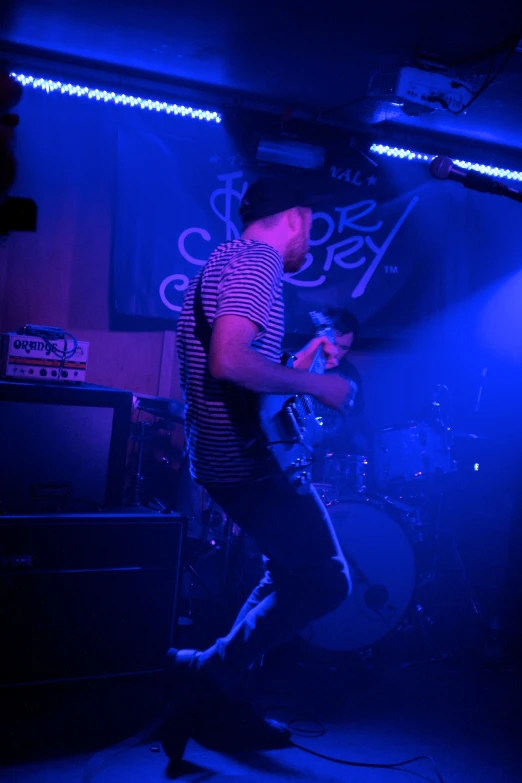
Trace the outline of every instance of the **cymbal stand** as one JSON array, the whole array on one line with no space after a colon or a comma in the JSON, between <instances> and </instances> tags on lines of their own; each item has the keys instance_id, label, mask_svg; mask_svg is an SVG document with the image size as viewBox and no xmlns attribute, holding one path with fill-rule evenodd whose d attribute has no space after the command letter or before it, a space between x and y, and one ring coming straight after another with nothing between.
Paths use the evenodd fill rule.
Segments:
<instances>
[{"instance_id":1,"label":"cymbal stand","mask_svg":"<svg viewBox=\"0 0 522 783\"><path fill-rule=\"evenodd\" d=\"M136 426L138 431L137 434L131 434L131 440L135 441L138 445L137 461L137 465L134 477L134 491L131 506L138 507L142 507L142 484L145 477L143 473L143 467L144 445L145 441L148 440L148 432L152 427L151 423L142 421L137 423Z\"/></svg>"},{"instance_id":2,"label":"cymbal stand","mask_svg":"<svg viewBox=\"0 0 522 783\"><path fill-rule=\"evenodd\" d=\"M225 604L226 600L225 591L230 561L230 556L232 529L232 522L228 516L224 515L215 502L211 501L209 508L205 510L203 517L204 521L202 527L202 532L198 539L190 539L198 541L199 547L193 552L189 562L184 563L182 566L183 571L189 572L191 576L204 590L210 598L217 599L220 604ZM203 549L201 545L208 539L213 515L217 511L223 515L226 528L225 541L224 561L222 570L221 583L221 588L218 595L205 581L198 572L197 565L204 553ZM222 548L213 539L210 544L214 551L219 552Z\"/></svg>"}]
</instances>

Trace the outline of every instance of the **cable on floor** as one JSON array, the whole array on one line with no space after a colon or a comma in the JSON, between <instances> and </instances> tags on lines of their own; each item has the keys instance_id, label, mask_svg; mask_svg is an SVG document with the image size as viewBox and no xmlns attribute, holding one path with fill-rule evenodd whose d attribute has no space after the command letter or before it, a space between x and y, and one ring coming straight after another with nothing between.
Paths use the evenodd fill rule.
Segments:
<instances>
[{"instance_id":1,"label":"cable on floor","mask_svg":"<svg viewBox=\"0 0 522 783\"><path fill-rule=\"evenodd\" d=\"M346 766L355 767L360 767L376 769L381 769L398 770L403 767L422 760L428 760L431 764L440 783L445 783L445 782L436 765L432 757L427 755L423 755L415 757L398 762L384 764L384 763L359 762L333 757L319 752L298 744L291 741L291 746L322 759ZM417 773L411 773L425 780L431 780ZM408 769L403 772L410 772Z\"/></svg>"}]
</instances>

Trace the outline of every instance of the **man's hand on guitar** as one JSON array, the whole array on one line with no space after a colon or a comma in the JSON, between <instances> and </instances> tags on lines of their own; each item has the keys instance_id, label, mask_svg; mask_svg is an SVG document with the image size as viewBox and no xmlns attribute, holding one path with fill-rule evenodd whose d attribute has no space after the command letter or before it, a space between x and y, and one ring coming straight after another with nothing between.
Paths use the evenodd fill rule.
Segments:
<instances>
[{"instance_id":1,"label":"man's hand on guitar","mask_svg":"<svg viewBox=\"0 0 522 783\"><path fill-rule=\"evenodd\" d=\"M320 402L328 406L337 410L341 410L348 401L353 390L349 381L341 375L333 374L316 376L316 388L313 394Z\"/></svg>"},{"instance_id":2,"label":"man's hand on guitar","mask_svg":"<svg viewBox=\"0 0 522 783\"><path fill-rule=\"evenodd\" d=\"M296 358L293 365L294 369L308 370L319 347L323 347L323 354L327 361L325 370L332 369L338 365L337 353L338 353L336 346L325 336L319 336L314 338L296 354Z\"/></svg>"}]
</instances>

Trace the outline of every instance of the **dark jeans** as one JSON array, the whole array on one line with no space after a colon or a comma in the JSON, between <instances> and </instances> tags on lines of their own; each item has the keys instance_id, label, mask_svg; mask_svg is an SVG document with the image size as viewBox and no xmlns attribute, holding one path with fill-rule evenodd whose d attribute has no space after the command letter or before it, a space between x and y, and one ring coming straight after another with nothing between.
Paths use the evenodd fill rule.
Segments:
<instances>
[{"instance_id":1,"label":"dark jeans","mask_svg":"<svg viewBox=\"0 0 522 783\"><path fill-rule=\"evenodd\" d=\"M199 666L223 687L229 688L268 650L286 640L309 623L336 609L352 590L349 570L328 514L314 487L305 494L295 492L281 473L269 478L231 487L207 488L212 498L234 522L252 537L265 556L267 568L265 576L242 608L231 631L199 656Z\"/></svg>"}]
</instances>

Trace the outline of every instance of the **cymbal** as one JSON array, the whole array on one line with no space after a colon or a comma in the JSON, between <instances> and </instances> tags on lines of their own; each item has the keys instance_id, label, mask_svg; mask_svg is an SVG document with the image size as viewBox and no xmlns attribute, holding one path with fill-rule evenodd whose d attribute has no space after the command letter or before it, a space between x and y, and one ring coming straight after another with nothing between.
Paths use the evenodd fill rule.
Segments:
<instances>
[{"instance_id":1,"label":"cymbal","mask_svg":"<svg viewBox=\"0 0 522 783\"><path fill-rule=\"evenodd\" d=\"M183 403L173 399L141 394L133 396L133 402L134 408L141 410L152 415L178 423L184 422L184 407Z\"/></svg>"}]
</instances>

